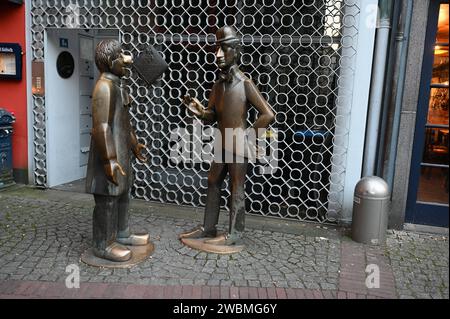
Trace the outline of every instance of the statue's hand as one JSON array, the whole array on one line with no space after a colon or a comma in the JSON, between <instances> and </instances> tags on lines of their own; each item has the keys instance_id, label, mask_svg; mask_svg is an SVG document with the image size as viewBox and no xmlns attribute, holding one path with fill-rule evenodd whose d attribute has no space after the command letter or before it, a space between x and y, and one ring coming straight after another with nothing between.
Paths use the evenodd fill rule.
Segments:
<instances>
[{"instance_id":1,"label":"statue's hand","mask_svg":"<svg viewBox=\"0 0 450 319\"><path fill-rule=\"evenodd\" d=\"M126 176L126 174L123 169L121 165L115 159L113 160L109 160L109 162L105 164L104 163L104 167L105 173L109 181L110 181L117 186L118 186L117 178L116 177L115 172L117 169L122 176Z\"/></svg>"},{"instance_id":2,"label":"statue's hand","mask_svg":"<svg viewBox=\"0 0 450 319\"><path fill-rule=\"evenodd\" d=\"M199 100L188 95L185 95L183 99L183 102L190 112L191 113L201 118L203 117L204 112L204 108L200 101Z\"/></svg>"},{"instance_id":3,"label":"statue's hand","mask_svg":"<svg viewBox=\"0 0 450 319\"><path fill-rule=\"evenodd\" d=\"M146 148L146 146L140 143L138 143L132 149L135 156L139 161L143 163L147 162L147 158L143 155L141 154L142 150L145 150Z\"/></svg>"}]
</instances>

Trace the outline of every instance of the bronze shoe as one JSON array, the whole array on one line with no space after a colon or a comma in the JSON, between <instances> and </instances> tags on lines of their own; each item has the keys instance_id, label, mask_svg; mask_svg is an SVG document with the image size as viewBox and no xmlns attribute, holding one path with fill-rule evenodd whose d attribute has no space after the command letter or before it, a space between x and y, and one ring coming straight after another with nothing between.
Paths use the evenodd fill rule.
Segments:
<instances>
[{"instance_id":1,"label":"bronze shoe","mask_svg":"<svg viewBox=\"0 0 450 319\"><path fill-rule=\"evenodd\" d=\"M236 240L232 240L224 235L220 235L215 238L207 239L204 238L200 239L193 239L185 238L181 239L182 243L187 246L194 249L201 251L212 253L221 254L229 254L241 252L245 247L243 244L236 244Z\"/></svg>"},{"instance_id":2,"label":"bronze shoe","mask_svg":"<svg viewBox=\"0 0 450 319\"><path fill-rule=\"evenodd\" d=\"M242 236L241 234L237 234L235 233L231 234L227 233L224 233L219 235L214 238L204 240L205 245L206 244L215 245L224 245L229 246L237 244L241 242Z\"/></svg>"},{"instance_id":3,"label":"bronze shoe","mask_svg":"<svg viewBox=\"0 0 450 319\"><path fill-rule=\"evenodd\" d=\"M117 237L116 240L119 244L120 243L124 245L139 246L147 245L149 242L149 234L131 234L127 237Z\"/></svg>"},{"instance_id":4,"label":"bronze shoe","mask_svg":"<svg viewBox=\"0 0 450 319\"><path fill-rule=\"evenodd\" d=\"M112 243L112 244L108 246L105 250L100 250L96 248L92 249L95 256L105 259L117 262L122 262L127 261L131 258L132 254L130 250L127 248L117 243Z\"/></svg>"},{"instance_id":5,"label":"bronze shoe","mask_svg":"<svg viewBox=\"0 0 450 319\"><path fill-rule=\"evenodd\" d=\"M220 245L225 245L227 241L228 237L228 235L226 234L221 234L213 238L205 240L204 242L205 244Z\"/></svg>"},{"instance_id":6,"label":"bronze shoe","mask_svg":"<svg viewBox=\"0 0 450 319\"><path fill-rule=\"evenodd\" d=\"M189 231L179 234L179 239L187 238L196 239L208 237L214 237L216 234L216 230L209 232L205 232L205 230L203 226L199 225L198 226Z\"/></svg>"}]
</instances>

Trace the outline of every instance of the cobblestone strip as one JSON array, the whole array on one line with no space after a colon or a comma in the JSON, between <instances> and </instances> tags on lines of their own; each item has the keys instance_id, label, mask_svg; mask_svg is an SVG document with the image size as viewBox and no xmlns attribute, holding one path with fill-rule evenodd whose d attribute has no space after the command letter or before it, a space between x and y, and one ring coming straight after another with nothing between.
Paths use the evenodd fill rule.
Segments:
<instances>
[{"instance_id":1,"label":"cobblestone strip","mask_svg":"<svg viewBox=\"0 0 450 319\"><path fill-rule=\"evenodd\" d=\"M255 299L352 299L381 298L374 295L366 295L343 291L301 289L287 288L224 287L192 286L156 286L95 283L82 283L79 289L67 289L63 283L55 282L5 281L0 283L0 299L43 298L63 298L74 299L78 298L87 299L95 298L108 299L112 298L137 299Z\"/></svg>"},{"instance_id":2,"label":"cobblestone strip","mask_svg":"<svg viewBox=\"0 0 450 319\"><path fill-rule=\"evenodd\" d=\"M341 267L339 277L339 290L337 298L347 298L356 299L365 296L368 298L397 298L395 285L395 281L392 270L389 263L389 259L383 251L383 247L363 245L353 242L347 241L343 241L341 245ZM368 288L366 284L367 277L372 273L373 269L379 270L379 287L372 288ZM366 268L368 271L366 274Z\"/></svg>"},{"instance_id":3,"label":"cobblestone strip","mask_svg":"<svg viewBox=\"0 0 450 319\"><path fill-rule=\"evenodd\" d=\"M287 288L277 288L273 287L263 288L246 287L192 286L166 286L123 284L89 283L82 283L78 289L75 288L71 289L66 288L64 283L56 282L18 281L0 281L0 299L31 298L62 298L75 299L80 298L84 299L97 298L107 299L112 298L141 299L143 298L148 299L323 299L348 298L366 298L361 294L356 294L326 290L322 290Z\"/></svg>"}]
</instances>

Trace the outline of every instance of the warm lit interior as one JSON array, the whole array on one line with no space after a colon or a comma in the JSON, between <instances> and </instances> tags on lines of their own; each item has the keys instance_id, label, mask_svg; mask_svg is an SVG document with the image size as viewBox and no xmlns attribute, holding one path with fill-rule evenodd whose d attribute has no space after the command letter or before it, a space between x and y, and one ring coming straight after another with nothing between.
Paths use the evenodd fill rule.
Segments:
<instances>
[{"instance_id":1,"label":"warm lit interior","mask_svg":"<svg viewBox=\"0 0 450 319\"><path fill-rule=\"evenodd\" d=\"M440 7L438 23L438 28L436 40L437 43L448 43L449 37L449 4L442 4Z\"/></svg>"},{"instance_id":2,"label":"warm lit interior","mask_svg":"<svg viewBox=\"0 0 450 319\"><path fill-rule=\"evenodd\" d=\"M449 48L448 43L449 39L449 4L442 4L440 8L436 41L434 53L433 70L431 84L427 123L429 125L426 129L425 138L425 146L422 161L425 165L422 166L421 175L419 183L418 200L425 202L435 202L444 204L448 204L449 184L448 185L449 169L445 167L448 163L449 157L449 131L448 127L449 121L449 90L448 86L449 82ZM441 167L432 167L426 164L441 165Z\"/></svg>"}]
</instances>

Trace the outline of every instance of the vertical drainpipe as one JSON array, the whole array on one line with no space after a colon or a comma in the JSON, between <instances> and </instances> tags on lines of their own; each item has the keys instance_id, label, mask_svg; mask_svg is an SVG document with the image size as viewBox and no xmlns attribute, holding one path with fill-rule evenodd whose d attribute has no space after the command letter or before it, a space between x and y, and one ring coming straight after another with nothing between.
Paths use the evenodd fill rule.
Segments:
<instances>
[{"instance_id":1,"label":"vertical drainpipe","mask_svg":"<svg viewBox=\"0 0 450 319\"><path fill-rule=\"evenodd\" d=\"M394 1L391 22L391 26L388 55L387 60L387 68L385 76L385 80L380 125L380 133L378 139L378 151L376 159L376 166L374 175L383 177L383 169L388 156L387 156L389 146L386 144L389 140L391 132L394 100L396 93L398 74L399 50L399 38L403 38L399 34L403 34L402 27L402 21L401 10L406 0L401 0L399 1Z\"/></svg>"},{"instance_id":2,"label":"vertical drainpipe","mask_svg":"<svg viewBox=\"0 0 450 319\"><path fill-rule=\"evenodd\" d=\"M384 88L384 84L390 29L390 22L393 0L379 0L379 23L377 27L373 67L369 105L364 152L364 156L362 174L364 176L370 176L375 173L378 142L378 138L380 130L380 121Z\"/></svg>"},{"instance_id":3,"label":"vertical drainpipe","mask_svg":"<svg viewBox=\"0 0 450 319\"><path fill-rule=\"evenodd\" d=\"M402 8L402 20L404 21L403 32L399 32L396 39L399 43L398 54L399 52L398 65L398 81L397 79L394 101L394 111L392 123L392 132L390 135L389 150L387 154L387 165L383 175L391 190L393 185L395 161L396 161L397 145L400 127L400 120L402 100L404 88L406 69L407 51L412 18L413 4L413 0L403 0L406 2Z\"/></svg>"}]
</instances>

